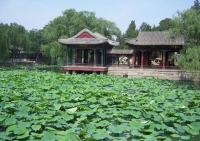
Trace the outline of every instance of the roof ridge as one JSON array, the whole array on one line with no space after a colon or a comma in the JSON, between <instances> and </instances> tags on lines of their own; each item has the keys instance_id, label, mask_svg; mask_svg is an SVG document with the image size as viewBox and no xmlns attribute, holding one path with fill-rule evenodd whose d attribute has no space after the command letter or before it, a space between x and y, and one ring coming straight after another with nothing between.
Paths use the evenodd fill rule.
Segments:
<instances>
[{"instance_id":1,"label":"roof ridge","mask_svg":"<svg viewBox=\"0 0 200 141\"><path fill-rule=\"evenodd\" d=\"M101 39L109 40L109 39L100 33L98 32L94 32L94 34L98 37L103 38ZM98 35L96 35L96 34L97 34Z\"/></svg>"},{"instance_id":2,"label":"roof ridge","mask_svg":"<svg viewBox=\"0 0 200 141\"><path fill-rule=\"evenodd\" d=\"M139 33L136 39L133 38L126 41L128 44L139 45L184 45L184 38L173 34L172 32L168 31L145 31L143 32L139 32Z\"/></svg>"},{"instance_id":3,"label":"roof ridge","mask_svg":"<svg viewBox=\"0 0 200 141\"><path fill-rule=\"evenodd\" d=\"M70 38L76 38L83 33L86 32L90 34L96 38L96 35L90 30L86 28L83 29L77 33L77 34Z\"/></svg>"},{"instance_id":4,"label":"roof ridge","mask_svg":"<svg viewBox=\"0 0 200 141\"><path fill-rule=\"evenodd\" d=\"M118 42L111 40L100 33L96 32L93 32L86 28L83 29L75 35L73 37L65 39L60 38L59 41L60 43L67 44L87 44L88 41L89 43L90 44L98 44L107 43L113 46L118 46L119 44ZM82 33L86 32L95 37L96 38L76 38L79 37Z\"/></svg>"}]
</instances>

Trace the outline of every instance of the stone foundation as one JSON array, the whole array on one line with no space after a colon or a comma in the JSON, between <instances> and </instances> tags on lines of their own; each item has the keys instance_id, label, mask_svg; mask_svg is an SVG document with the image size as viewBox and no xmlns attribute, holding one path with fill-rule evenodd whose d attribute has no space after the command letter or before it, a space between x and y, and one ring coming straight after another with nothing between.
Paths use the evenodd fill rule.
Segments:
<instances>
[{"instance_id":1,"label":"stone foundation","mask_svg":"<svg viewBox=\"0 0 200 141\"><path fill-rule=\"evenodd\" d=\"M153 77L161 79L174 80L191 80L191 74L181 70L177 69L156 69L142 68L144 69L138 68L120 67L109 67L108 72L108 74L121 76L136 77Z\"/></svg>"}]
</instances>

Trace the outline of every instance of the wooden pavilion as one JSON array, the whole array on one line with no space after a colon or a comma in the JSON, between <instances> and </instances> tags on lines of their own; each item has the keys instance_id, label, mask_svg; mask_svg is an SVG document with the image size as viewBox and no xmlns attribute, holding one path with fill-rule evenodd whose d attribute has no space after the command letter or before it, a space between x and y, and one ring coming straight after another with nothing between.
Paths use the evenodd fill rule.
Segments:
<instances>
[{"instance_id":1,"label":"wooden pavilion","mask_svg":"<svg viewBox=\"0 0 200 141\"><path fill-rule=\"evenodd\" d=\"M137 38L127 40L126 43L128 44L129 48L134 50L131 61L130 66L144 68L142 67L155 68L172 68L177 67L176 64L176 60L175 62L174 56L179 54L180 50L183 48L184 44L184 38L182 37L178 37L169 32L140 32Z\"/></svg>"},{"instance_id":2,"label":"wooden pavilion","mask_svg":"<svg viewBox=\"0 0 200 141\"><path fill-rule=\"evenodd\" d=\"M113 48L113 49L107 51L107 66L113 67L122 66L122 67L124 66L128 66L132 65L130 63L130 59L131 59L134 52L134 50L132 49L117 49Z\"/></svg>"},{"instance_id":3,"label":"wooden pavilion","mask_svg":"<svg viewBox=\"0 0 200 141\"><path fill-rule=\"evenodd\" d=\"M169 68L173 68L177 67L175 62L174 56L178 54L184 45L184 38L175 36L169 32L140 32L137 38L132 39L128 39L126 42L130 49L115 49L115 47L119 45L119 43L111 40L98 33L94 33L87 29L84 29L74 36L70 38L63 38L59 39L59 43L67 47L67 52L66 65L64 66L64 70L71 73L76 72L107 72L109 67L113 67L124 66L132 68L163 68L161 69Z\"/></svg>"},{"instance_id":4,"label":"wooden pavilion","mask_svg":"<svg viewBox=\"0 0 200 141\"><path fill-rule=\"evenodd\" d=\"M66 64L63 69L67 72L107 72L108 70L106 58L107 58L107 51L118 45L120 43L111 40L98 33L94 33L87 29L83 29L83 30L79 32L79 33L72 37L67 39L59 39L59 43L66 46L67 48L67 55Z\"/></svg>"}]
</instances>

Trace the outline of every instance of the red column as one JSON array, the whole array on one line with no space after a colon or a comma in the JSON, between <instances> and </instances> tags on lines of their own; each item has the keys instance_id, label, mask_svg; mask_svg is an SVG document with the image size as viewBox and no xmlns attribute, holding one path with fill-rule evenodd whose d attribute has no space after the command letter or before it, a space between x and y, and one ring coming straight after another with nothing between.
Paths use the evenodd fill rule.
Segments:
<instances>
[{"instance_id":1,"label":"red column","mask_svg":"<svg viewBox=\"0 0 200 141\"><path fill-rule=\"evenodd\" d=\"M166 55L165 51L162 51L162 68L165 69L166 63L166 56L164 55Z\"/></svg>"},{"instance_id":2,"label":"red column","mask_svg":"<svg viewBox=\"0 0 200 141\"><path fill-rule=\"evenodd\" d=\"M144 51L142 49L141 54L141 68L143 68L144 64Z\"/></svg>"}]
</instances>

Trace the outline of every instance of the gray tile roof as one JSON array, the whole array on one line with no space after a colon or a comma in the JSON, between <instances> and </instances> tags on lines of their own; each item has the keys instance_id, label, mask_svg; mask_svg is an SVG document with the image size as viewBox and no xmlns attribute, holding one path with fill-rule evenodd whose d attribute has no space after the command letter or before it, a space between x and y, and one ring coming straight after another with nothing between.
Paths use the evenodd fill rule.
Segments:
<instances>
[{"instance_id":1,"label":"gray tile roof","mask_svg":"<svg viewBox=\"0 0 200 141\"><path fill-rule=\"evenodd\" d=\"M164 45L184 45L184 38L182 37L178 37L173 35L169 32L164 31L164 32L157 31L155 32L140 32L137 38L127 40L126 42L127 44L143 46L149 46L147 45L151 46Z\"/></svg>"},{"instance_id":2,"label":"gray tile roof","mask_svg":"<svg viewBox=\"0 0 200 141\"><path fill-rule=\"evenodd\" d=\"M64 39L66 38L60 38L58 41L59 43L69 45L95 45L107 43L112 46L118 46L119 44L118 42L114 41L111 40L107 38L99 33L94 33L87 29L83 29L83 30L79 32L79 33L74 36L70 38ZM88 33L93 36L96 38L77 38L83 33L85 32Z\"/></svg>"}]
</instances>

